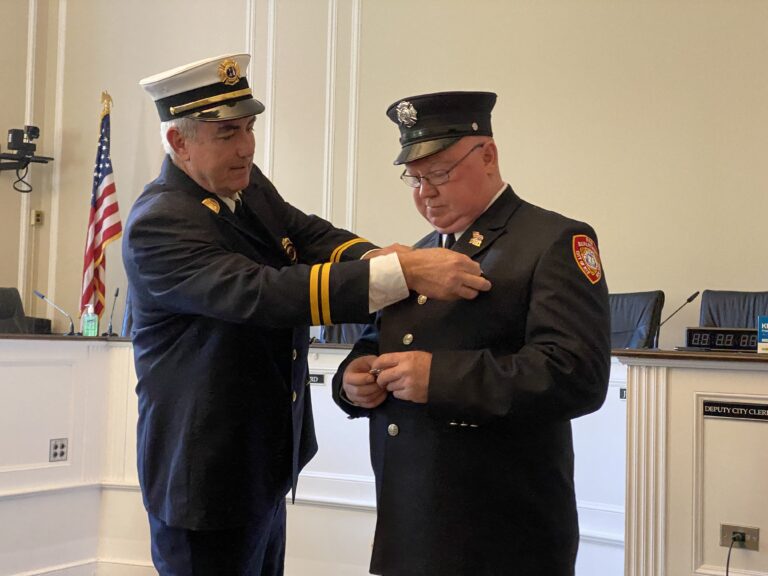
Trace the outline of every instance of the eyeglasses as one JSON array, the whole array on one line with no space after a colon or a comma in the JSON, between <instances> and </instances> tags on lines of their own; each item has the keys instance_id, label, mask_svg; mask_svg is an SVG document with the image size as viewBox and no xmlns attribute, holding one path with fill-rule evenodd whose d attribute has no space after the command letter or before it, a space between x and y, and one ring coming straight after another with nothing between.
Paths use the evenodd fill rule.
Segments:
<instances>
[{"instance_id":1,"label":"eyeglasses","mask_svg":"<svg viewBox=\"0 0 768 576\"><path fill-rule=\"evenodd\" d=\"M474 151L483 147L486 143L481 143L476 145L472 148L449 168L446 170L435 170L423 176L419 176L408 174L404 171L400 177L403 182L410 187L414 188L418 188L422 186L422 181L425 180L432 186L438 186L444 184L450 180L450 173L465 159Z\"/></svg>"}]
</instances>

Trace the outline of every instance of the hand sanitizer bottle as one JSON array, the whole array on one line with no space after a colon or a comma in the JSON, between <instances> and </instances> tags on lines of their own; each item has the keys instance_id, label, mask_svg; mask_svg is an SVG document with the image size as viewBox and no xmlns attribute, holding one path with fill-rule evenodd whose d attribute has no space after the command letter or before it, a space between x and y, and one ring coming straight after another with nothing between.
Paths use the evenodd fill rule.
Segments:
<instances>
[{"instance_id":1,"label":"hand sanitizer bottle","mask_svg":"<svg viewBox=\"0 0 768 576\"><path fill-rule=\"evenodd\" d=\"M98 315L95 313L93 304L88 304L86 312L82 317L83 321L82 334L89 337L98 336L99 326L98 328L99 320Z\"/></svg>"}]
</instances>

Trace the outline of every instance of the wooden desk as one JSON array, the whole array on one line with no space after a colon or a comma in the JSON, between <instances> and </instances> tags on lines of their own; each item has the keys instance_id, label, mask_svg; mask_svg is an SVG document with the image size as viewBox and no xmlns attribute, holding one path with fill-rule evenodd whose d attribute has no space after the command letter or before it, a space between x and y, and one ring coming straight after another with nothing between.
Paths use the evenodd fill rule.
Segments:
<instances>
[{"instance_id":1,"label":"wooden desk","mask_svg":"<svg viewBox=\"0 0 768 576\"><path fill-rule=\"evenodd\" d=\"M768 422L703 417L704 400L768 404L768 356L747 353L617 350L614 354L628 367L626 520L625 539L625 576L724 575L727 549L719 545L719 526L723 523L762 527L764 535L768 533L768 495L766 447L768 443ZM734 550L731 561L731 574L768 574L768 543L762 542L760 551Z\"/></svg>"}]
</instances>

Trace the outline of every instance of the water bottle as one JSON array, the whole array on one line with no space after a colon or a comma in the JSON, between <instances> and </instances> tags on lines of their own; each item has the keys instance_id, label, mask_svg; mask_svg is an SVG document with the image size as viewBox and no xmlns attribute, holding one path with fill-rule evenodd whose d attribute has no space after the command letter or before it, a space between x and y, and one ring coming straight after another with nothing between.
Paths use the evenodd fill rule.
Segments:
<instances>
[{"instance_id":1,"label":"water bottle","mask_svg":"<svg viewBox=\"0 0 768 576\"><path fill-rule=\"evenodd\" d=\"M88 304L86 311L82 317L82 335L96 337L99 333L99 316L95 313L93 304Z\"/></svg>"}]
</instances>

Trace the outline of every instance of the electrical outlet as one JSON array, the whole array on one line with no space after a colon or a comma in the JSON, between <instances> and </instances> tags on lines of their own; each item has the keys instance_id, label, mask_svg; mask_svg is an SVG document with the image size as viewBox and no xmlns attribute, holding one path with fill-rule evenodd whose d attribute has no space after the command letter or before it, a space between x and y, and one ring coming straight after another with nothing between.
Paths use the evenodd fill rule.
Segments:
<instances>
[{"instance_id":1,"label":"electrical outlet","mask_svg":"<svg viewBox=\"0 0 768 576\"><path fill-rule=\"evenodd\" d=\"M735 525L720 524L720 546L726 547L730 547L732 539L734 533L741 533L745 536L743 542L735 542L733 548L740 548L757 551L759 550L759 528L755 527L747 527Z\"/></svg>"},{"instance_id":2,"label":"electrical outlet","mask_svg":"<svg viewBox=\"0 0 768 576\"><path fill-rule=\"evenodd\" d=\"M60 438L58 439L51 439L49 442L49 462L55 462L66 461L68 458L68 438Z\"/></svg>"},{"instance_id":3,"label":"electrical outlet","mask_svg":"<svg viewBox=\"0 0 768 576\"><path fill-rule=\"evenodd\" d=\"M30 214L30 225L34 227L35 226L41 226L43 223L43 210L32 210Z\"/></svg>"}]
</instances>

